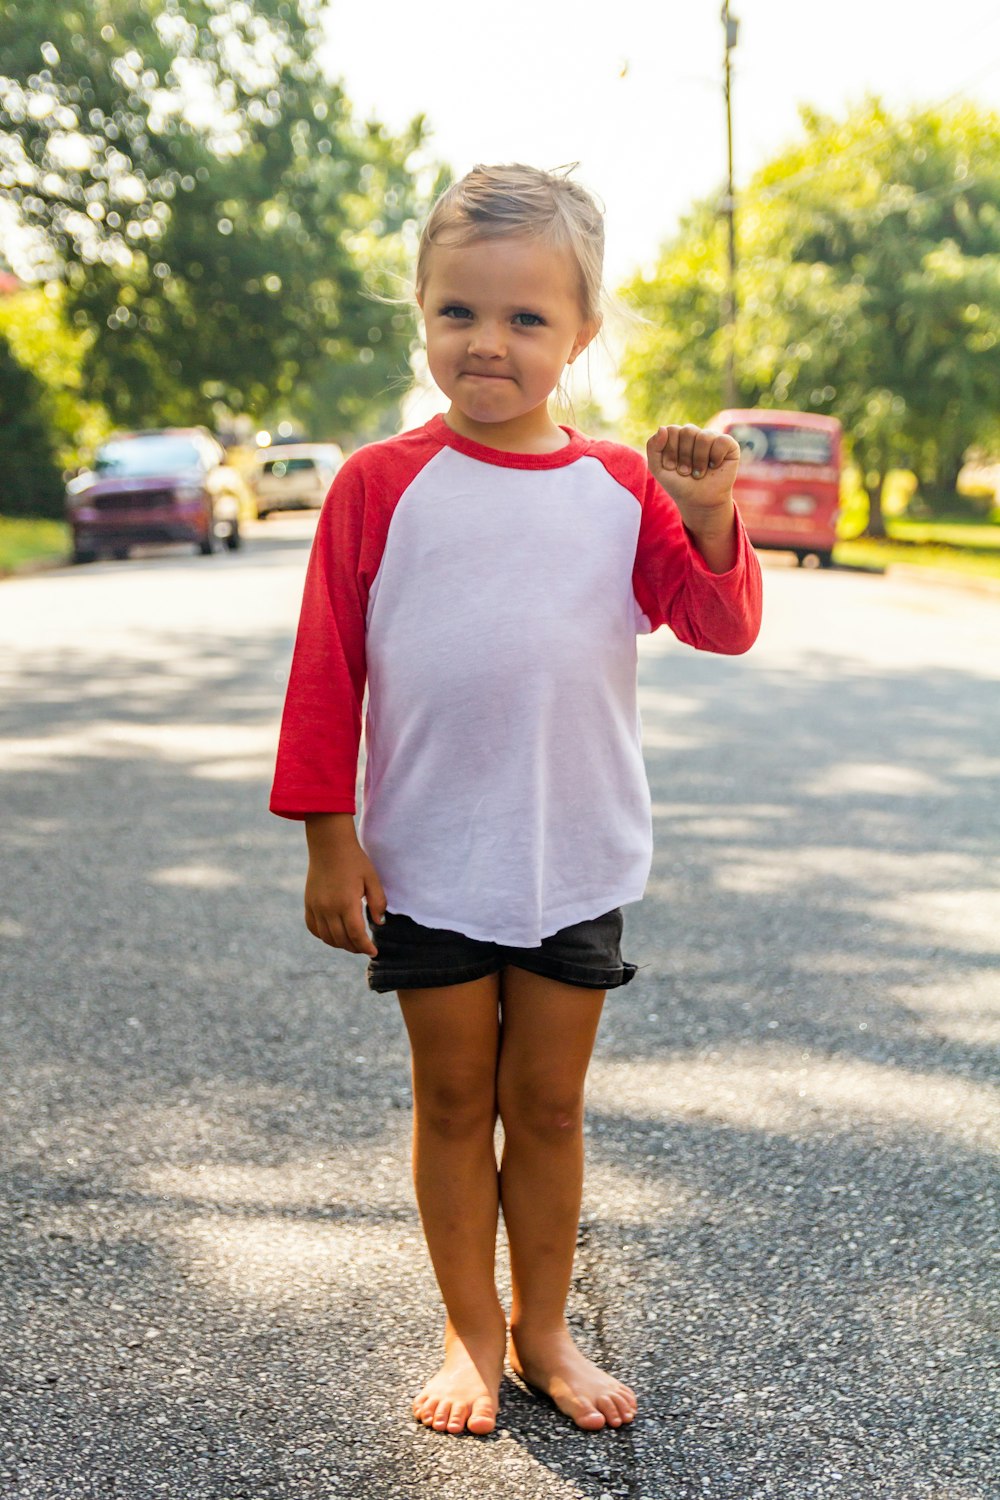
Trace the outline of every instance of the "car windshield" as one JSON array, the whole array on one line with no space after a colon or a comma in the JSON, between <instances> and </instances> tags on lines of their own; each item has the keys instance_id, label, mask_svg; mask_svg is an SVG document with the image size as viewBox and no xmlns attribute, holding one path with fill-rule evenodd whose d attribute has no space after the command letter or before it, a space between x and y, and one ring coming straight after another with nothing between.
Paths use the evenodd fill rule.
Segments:
<instances>
[{"instance_id":1,"label":"car windshield","mask_svg":"<svg viewBox=\"0 0 1000 1500\"><path fill-rule=\"evenodd\" d=\"M829 465L833 459L833 440L829 432L811 428L781 425L733 424L728 431L739 443L742 455L752 462L778 463L808 465Z\"/></svg>"},{"instance_id":2,"label":"car windshield","mask_svg":"<svg viewBox=\"0 0 1000 1500\"><path fill-rule=\"evenodd\" d=\"M130 477L153 476L178 473L201 467L201 455L195 443L189 438L165 435L150 435L113 441L104 445L97 453L94 466L97 473L113 477L121 476Z\"/></svg>"},{"instance_id":3,"label":"car windshield","mask_svg":"<svg viewBox=\"0 0 1000 1500\"><path fill-rule=\"evenodd\" d=\"M278 478L290 473L315 470L315 462L312 458L298 457L293 458L269 460L263 464L263 473Z\"/></svg>"}]
</instances>

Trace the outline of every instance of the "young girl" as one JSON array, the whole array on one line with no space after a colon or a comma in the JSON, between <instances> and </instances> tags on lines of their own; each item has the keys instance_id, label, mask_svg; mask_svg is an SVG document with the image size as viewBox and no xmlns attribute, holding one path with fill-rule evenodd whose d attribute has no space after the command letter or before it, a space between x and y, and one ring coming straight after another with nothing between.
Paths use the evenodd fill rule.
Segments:
<instances>
[{"instance_id":1,"label":"young girl","mask_svg":"<svg viewBox=\"0 0 1000 1500\"><path fill-rule=\"evenodd\" d=\"M547 404L563 373L599 330L603 224L592 198L571 180L522 166L476 168L440 197L421 236L416 281L431 374L451 405L420 428L361 449L341 469L323 509L313 547L284 714L271 810L305 822L310 860L304 902L308 929L328 945L370 955L369 984L376 992L397 991L412 1050L415 1194L446 1313L443 1363L414 1401L414 1416L437 1431L487 1433L494 1429L509 1329L493 1273L499 1208L503 1212L511 1254L510 1364L585 1430L632 1422L637 1396L576 1347L565 1320L582 1193L584 1083L606 990L628 983L636 970L621 957L622 904L641 899L651 863L651 809L638 736L635 636L666 623L681 640L711 652L746 652L760 625L760 573L731 499L740 450L734 440L692 426L659 428L645 454L555 424ZM354 829L355 783L366 678L366 768L360 840ZM499 1116L505 1141L498 1171L493 1134Z\"/></svg>"}]
</instances>

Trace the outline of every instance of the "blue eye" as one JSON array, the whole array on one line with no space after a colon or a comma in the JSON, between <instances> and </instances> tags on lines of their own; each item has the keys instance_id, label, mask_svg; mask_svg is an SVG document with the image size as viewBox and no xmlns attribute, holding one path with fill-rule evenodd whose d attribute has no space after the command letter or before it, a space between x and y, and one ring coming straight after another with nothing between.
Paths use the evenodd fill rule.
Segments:
<instances>
[{"instance_id":1,"label":"blue eye","mask_svg":"<svg viewBox=\"0 0 1000 1500\"><path fill-rule=\"evenodd\" d=\"M544 321L541 317L533 313L523 312L515 315L514 321L524 327L542 326Z\"/></svg>"},{"instance_id":2,"label":"blue eye","mask_svg":"<svg viewBox=\"0 0 1000 1500\"><path fill-rule=\"evenodd\" d=\"M472 316L469 309L460 305L449 305L441 308L441 316L455 320L461 320Z\"/></svg>"}]
</instances>

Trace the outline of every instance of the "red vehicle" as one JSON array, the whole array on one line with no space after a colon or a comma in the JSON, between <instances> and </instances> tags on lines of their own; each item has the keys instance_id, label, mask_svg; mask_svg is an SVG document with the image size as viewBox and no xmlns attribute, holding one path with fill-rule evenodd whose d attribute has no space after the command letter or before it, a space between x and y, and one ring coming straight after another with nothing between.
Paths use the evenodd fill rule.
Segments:
<instances>
[{"instance_id":1,"label":"red vehicle","mask_svg":"<svg viewBox=\"0 0 1000 1500\"><path fill-rule=\"evenodd\" d=\"M133 544L192 542L201 554L214 553L222 541L230 550L240 546L240 512L252 514L252 501L243 479L227 464L224 449L205 428L189 428L122 434L110 439L97 451L93 470L72 479L67 487L67 517L73 532L73 561L80 563L93 561L104 552L123 559Z\"/></svg>"},{"instance_id":2,"label":"red vehicle","mask_svg":"<svg viewBox=\"0 0 1000 1500\"><path fill-rule=\"evenodd\" d=\"M754 409L732 409L719 412L706 426L733 436L742 448L734 495L752 544L759 549L793 551L801 565L808 556L815 556L822 567L831 567L839 511L842 428L837 419L798 411Z\"/></svg>"}]
</instances>

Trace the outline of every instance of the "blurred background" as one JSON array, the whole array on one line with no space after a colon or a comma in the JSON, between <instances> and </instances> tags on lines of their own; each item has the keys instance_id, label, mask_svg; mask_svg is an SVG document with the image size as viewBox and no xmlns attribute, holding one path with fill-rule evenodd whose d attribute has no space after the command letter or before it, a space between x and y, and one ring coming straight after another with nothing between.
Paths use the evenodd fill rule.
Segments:
<instances>
[{"instance_id":1,"label":"blurred background","mask_svg":"<svg viewBox=\"0 0 1000 1500\"><path fill-rule=\"evenodd\" d=\"M474 20L456 0L421 8L390 0L373 8L292 0L99 0L12 0L0 25L0 570L43 556L125 554L130 540L239 544L239 523L287 506L314 506L343 452L426 419L440 400L423 378L418 326L406 302L419 222L435 192L477 161L525 160L548 168L567 164L607 204L609 313L604 343L575 385L567 421L638 443L661 421L708 421L723 409L792 411L836 420L844 441L812 453L837 480L829 544L804 536L801 559L879 567L898 560L1000 576L1000 10L983 0L881 6L849 0L826 14L765 0L679 6L624 0L610 12L511 2ZM738 435L751 444L761 545L794 545L794 506L824 508L801 435L781 457L774 424L744 416ZM120 435L180 428L173 472L154 473ZM122 487L139 474L146 530L126 531L140 486ZM767 533L767 505L782 509L787 531ZM764 483L790 461L792 491Z\"/></svg>"}]
</instances>

